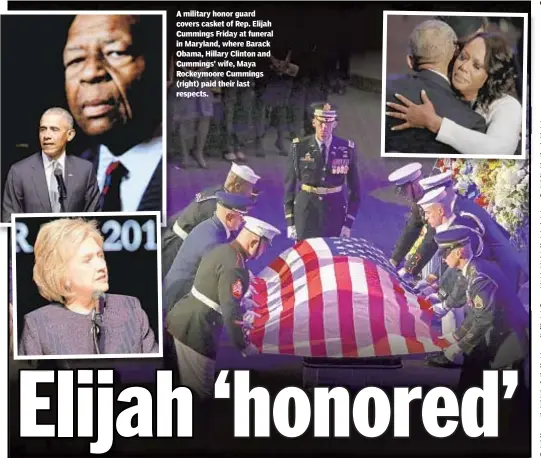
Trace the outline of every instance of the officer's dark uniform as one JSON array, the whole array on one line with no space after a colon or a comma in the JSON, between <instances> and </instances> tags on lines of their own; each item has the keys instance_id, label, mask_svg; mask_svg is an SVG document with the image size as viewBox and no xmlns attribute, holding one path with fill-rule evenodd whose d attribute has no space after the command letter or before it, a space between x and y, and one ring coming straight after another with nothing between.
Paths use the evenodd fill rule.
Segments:
<instances>
[{"instance_id":1,"label":"officer's dark uniform","mask_svg":"<svg viewBox=\"0 0 541 458\"><path fill-rule=\"evenodd\" d=\"M287 226L295 226L298 240L316 237L338 237L343 226L351 228L357 214L360 202L360 186L355 147L352 141L333 136L325 160L314 135L301 139L294 139L288 162L285 184L285 215ZM336 119L335 111L330 111L330 105L325 105L324 109L316 110L316 117ZM343 188L346 183L349 195L347 207Z\"/></svg>"},{"instance_id":2,"label":"officer's dark uniform","mask_svg":"<svg viewBox=\"0 0 541 458\"><path fill-rule=\"evenodd\" d=\"M173 337L207 358L215 360L219 341L219 331L224 324L233 343L241 350L247 345L242 327L235 322L242 322L243 314L240 305L240 300L247 291L249 284L249 272L245 265L248 255L236 240L229 244L220 245L207 254L202 260L196 275L191 293L176 303L167 315L166 322L166 328Z\"/></svg>"},{"instance_id":3,"label":"officer's dark uniform","mask_svg":"<svg viewBox=\"0 0 541 458\"><path fill-rule=\"evenodd\" d=\"M472 386L482 386L482 371L488 369L519 369L527 353L527 344L528 314L507 278L496 264L479 258L474 258L463 268L463 274L467 281L467 291L468 305L466 317L461 327L454 335L458 346L464 354L464 358L458 390L462 392ZM435 239L439 246L447 252L470 242L471 235L467 230L456 228L436 234Z\"/></svg>"},{"instance_id":4,"label":"officer's dark uniform","mask_svg":"<svg viewBox=\"0 0 541 458\"><path fill-rule=\"evenodd\" d=\"M215 185L215 186L207 188L196 195L194 199L179 213L172 217L162 237L162 276L166 276L183 242L192 229L200 223L212 217L216 210L217 200L216 193L224 190L223 185Z\"/></svg>"},{"instance_id":5,"label":"officer's dark uniform","mask_svg":"<svg viewBox=\"0 0 541 458\"><path fill-rule=\"evenodd\" d=\"M220 244L233 240L233 235L229 233L223 223L215 213L212 217L197 225L190 233L179 250L163 283L164 305L169 309L180 299L190 292L199 265L204 255ZM242 195L223 192L218 192L216 195L218 204L222 207L236 212L245 215L253 204L253 199Z\"/></svg>"}]
</instances>

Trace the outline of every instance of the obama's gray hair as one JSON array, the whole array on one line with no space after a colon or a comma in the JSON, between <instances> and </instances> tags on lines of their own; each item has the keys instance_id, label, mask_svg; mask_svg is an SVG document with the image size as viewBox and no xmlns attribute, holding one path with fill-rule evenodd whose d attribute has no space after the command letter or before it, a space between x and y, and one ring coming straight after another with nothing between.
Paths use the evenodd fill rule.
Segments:
<instances>
[{"instance_id":1,"label":"obama's gray hair","mask_svg":"<svg viewBox=\"0 0 541 458\"><path fill-rule=\"evenodd\" d=\"M64 118L68 125L68 129L73 129L74 125L74 121L72 115L66 109L58 107L54 107L47 109L42 115L42 117L49 114L58 115Z\"/></svg>"},{"instance_id":2,"label":"obama's gray hair","mask_svg":"<svg viewBox=\"0 0 541 458\"><path fill-rule=\"evenodd\" d=\"M457 41L457 36L453 29L443 21L431 19L427 20L416 26L409 38L409 45L408 54L413 58L415 68L421 65L441 65L448 66L453 57L456 49Z\"/></svg>"}]
</instances>

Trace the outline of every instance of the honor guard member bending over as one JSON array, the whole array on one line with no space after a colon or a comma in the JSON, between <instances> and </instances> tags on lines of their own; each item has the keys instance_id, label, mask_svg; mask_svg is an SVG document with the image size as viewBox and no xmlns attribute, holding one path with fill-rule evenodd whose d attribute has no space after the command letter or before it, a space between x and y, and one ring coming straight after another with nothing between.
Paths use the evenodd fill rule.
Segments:
<instances>
[{"instance_id":1,"label":"honor guard member bending over","mask_svg":"<svg viewBox=\"0 0 541 458\"><path fill-rule=\"evenodd\" d=\"M190 233L182 245L175 258L170 269L163 282L163 290L165 294L164 305L169 309L190 291L200 263L204 255L220 244L226 243L232 240L232 232L238 231L243 222L243 217L253 205L253 200L249 197L222 191L216 193L217 205L214 215L196 226Z\"/></svg>"},{"instance_id":2,"label":"honor guard member bending over","mask_svg":"<svg viewBox=\"0 0 541 458\"><path fill-rule=\"evenodd\" d=\"M250 167L233 163L229 172L223 185L217 185L207 188L196 195L195 199L190 202L181 212L173 217L164 232L162 239L162 274L164 278L170 269L175 257L187 236L195 226L213 216L216 209L216 204L217 200L216 193L222 191L251 197L255 199L257 196L257 192L254 188L260 178Z\"/></svg>"},{"instance_id":3,"label":"honor guard member bending over","mask_svg":"<svg viewBox=\"0 0 541 458\"><path fill-rule=\"evenodd\" d=\"M317 237L349 237L360 203L360 187L355 148L353 141L339 138L332 134L337 124L337 113L328 103L315 108L312 124L317 132L301 140L297 139L293 141L291 153L288 159L285 186L285 214L288 238L299 240ZM347 207L344 193L344 186L347 182L348 196Z\"/></svg>"},{"instance_id":4,"label":"honor guard member bending over","mask_svg":"<svg viewBox=\"0 0 541 458\"><path fill-rule=\"evenodd\" d=\"M408 270L405 265L399 272L399 276L404 276L409 273L413 278L418 274L424 264L430 261L432 257L437 250L437 247L433 239L434 230L426 224L423 211L417 202L423 197L423 189L420 183L422 176L422 165L419 163L412 163L398 169L389 175L388 181L396 186L396 193L404 198L406 201L411 203L411 211L406 224L396 244L391 257L390 262L394 267L398 267L421 235L424 228L425 232L423 240L425 246L433 249L427 249L422 253L416 253L419 257L418 263L422 267Z\"/></svg>"},{"instance_id":5,"label":"honor guard member bending over","mask_svg":"<svg viewBox=\"0 0 541 458\"><path fill-rule=\"evenodd\" d=\"M451 346L445 349L442 356L454 362L464 357L459 384L459 392L462 393L471 386L482 386L483 376L481 371L491 369L519 369L525 358L528 346L526 333L529 325L529 317L513 286L495 263L474 257L471 243L476 234L467 228L455 228L436 233L435 240L440 249L441 256L450 268L458 268L467 280L466 292L468 300L465 320L460 328L451 335L444 337L453 342Z\"/></svg>"},{"instance_id":6,"label":"honor guard member bending over","mask_svg":"<svg viewBox=\"0 0 541 458\"><path fill-rule=\"evenodd\" d=\"M257 349L252 345L247 343L242 325L243 321L243 311L241 307L241 300L249 288L249 271L245 264L247 260L257 258L262 255L272 240L280 231L267 223L247 216L246 223L236 239L230 244L220 245L204 256L201 262L190 294L176 303L167 316L166 321L166 328L174 338L179 366L181 384L190 388L203 399L213 396L216 354L218 349L220 333L224 324L233 343L244 355L257 353Z\"/></svg>"}]
</instances>

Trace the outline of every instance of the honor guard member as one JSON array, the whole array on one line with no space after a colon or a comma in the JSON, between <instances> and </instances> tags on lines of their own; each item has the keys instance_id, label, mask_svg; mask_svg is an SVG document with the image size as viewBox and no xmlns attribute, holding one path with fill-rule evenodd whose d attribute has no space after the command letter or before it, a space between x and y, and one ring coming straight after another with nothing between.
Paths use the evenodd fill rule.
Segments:
<instances>
[{"instance_id":1,"label":"honor guard member","mask_svg":"<svg viewBox=\"0 0 541 458\"><path fill-rule=\"evenodd\" d=\"M466 317L461 327L451 335L445 337L453 343L441 355L450 361L455 362L463 357L459 386L460 393L473 386L482 386L483 378L483 370L496 369L519 369L527 354L527 331L529 324L529 318L527 313L508 278L495 263L475 257L470 241L476 235L466 228L452 228L435 234L435 239L441 251L441 256L451 269L459 269L467 281L467 296L468 300Z\"/></svg>"},{"instance_id":2,"label":"honor guard member","mask_svg":"<svg viewBox=\"0 0 541 458\"><path fill-rule=\"evenodd\" d=\"M216 193L222 191L257 198L258 192L255 187L260 178L250 167L233 163L229 172L223 185L217 185L207 188L196 195L194 199L179 213L172 218L162 237L162 275L165 277L170 269L174 259L184 240L194 227L200 223L212 217L216 209Z\"/></svg>"},{"instance_id":3,"label":"honor guard member","mask_svg":"<svg viewBox=\"0 0 541 458\"><path fill-rule=\"evenodd\" d=\"M243 222L243 217L253 205L253 200L249 197L220 191L215 194L217 203L214 215L210 218L200 223L190 232L179 250L163 283L163 290L165 294L164 304L168 310L180 299L189 293L201 260L205 254L220 244L229 242L232 238L232 232L238 231Z\"/></svg>"},{"instance_id":4,"label":"honor guard member","mask_svg":"<svg viewBox=\"0 0 541 458\"><path fill-rule=\"evenodd\" d=\"M312 123L317 133L301 140L297 139L293 140L292 148L288 161L285 184L285 214L288 238L298 240L316 237L349 237L360 203L360 187L355 146L352 141L333 136L333 131L337 124L337 113L328 103L315 108ZM347 207L344 192L344 184L347 184L348 196Z\"/></svg>"},{"instance_id":5,"label":"honor guard member","mask_svg":"<svg viewBox=\"0 0 541 458\"><path fill-rule=\"evenodd\" d=\"M419 264L428 262L435 252L437 248L433 239L433 229L427 226L424 217L424 212L416 202L423 196L423 190L420 184L422 177L422 165L419 163L411 163L396 170L388 176L388 181L396 186L396 193L412 204L411 211L406 224L396 244L389 262L396 268L400 265L414 244L421 235L423 228L426 228L426 233L423 240L431 241L434 246L432 254L426 249L428 259L419 259ZM415 277L418 273L417 268L408 269L405 267L398 272L402 276L409 274ZM428 248L429 243L425 243Z\"/></svg>"},{"instance_id":6,"label":"honor guard member","mask_svg":"<svg viewBox=\"0 0 541 458\"><path fill-rule=\"evenodd\" d=\"M519 282L521 271L527 276L528 268L515 249L510 245L510 234L488 214L486 210L471 200L456 193L451 186L446 186L431 191L431 197L427 193L419 203L429 207L427 200L433 200L438 194L441 198L439 202L433 201L436 207L428 213L425 210L425 217L430 213L429 224L438 232L451 226L459 215L466 215L478 221L478 225L482 227L481 231L485 250L482 257L497 263L501 269L505 271L510 282L518 292L520 286ZM444 194L440 193L443 189Z\"/></svg>"},{"instance_id":7,"label":"honor guard member","mask_svg":"<svg viewBox=\"0 0 541 458\"><path fill-rule=\"evenodd\" d=\"M221 330L224 324L233 343L244 355L257 353L257 349L246 341L246 334L242 326L243 314L241 300L249 288L249 271L246 265L247 260L256 258L262 255L273 239L280 231L266 222L246 216L246 223L233 243L220 245L204 256L198 270L190 293L175 304L166 318L166 328L174 338L179 367L181 384L190 388L203 399L213 397L216 357Z\"/></svg>"}]
</instances>

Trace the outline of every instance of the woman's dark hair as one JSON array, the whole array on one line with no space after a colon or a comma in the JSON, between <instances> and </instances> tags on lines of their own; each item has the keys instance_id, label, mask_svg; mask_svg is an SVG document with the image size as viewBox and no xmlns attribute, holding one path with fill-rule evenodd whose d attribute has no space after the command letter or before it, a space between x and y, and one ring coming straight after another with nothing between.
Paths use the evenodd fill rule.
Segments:
<instances>
[{"instance_id":1,"label":"woman's dark hair","mask_svg":"<svg viewBox=\"0 0 541 458\"><path fill-rule=\"evenodd\" d=\"M484 40L486 48L486 52L484 65L488 75L486 82L479 91L476 103L481 109L486 110L491 103L507 94L516 92L516 85L517 71L514 57L512 49L505 38L501 34L487 33L482 33L476 35L466 42L464 46L475 39L480 37Z\"/></svg>"}]
</instances>

